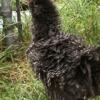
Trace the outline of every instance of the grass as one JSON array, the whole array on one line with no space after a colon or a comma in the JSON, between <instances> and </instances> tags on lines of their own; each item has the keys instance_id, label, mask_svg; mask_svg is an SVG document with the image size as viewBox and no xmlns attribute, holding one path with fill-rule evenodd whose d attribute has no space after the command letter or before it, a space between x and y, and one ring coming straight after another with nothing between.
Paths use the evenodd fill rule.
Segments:
<instances>
[{"instance_id":1,"label":"grass","mask_svg":"<svg viewBox=\"0 0 100 100\"><path fill-rule=\"evenodd\" d=\"M22 22L24 30L23 31L23 40L24 40L21 44L17 45L12 45L8 47L7 46L5 50L2 49L5 48L3 44L2 46L2 41L5 37L1 34L0 35L0 100L48 100L47 94L45 92L43 85L40 80L37 79L32 71L32 70L26 58L26 57L25 53L30 41L29 42L31 35L29 29L30 23L29 19L27 23L27 20L26 22L24 21ZM17 30L16 33L17 35Z\"/></svg>"},{"instance_id":2,"label":"grass","mask_svg":"<svg viewBox=\"0 0 100 100\"><path fill-rule=\"evenodd\" d=\"M27 35L28 36L24 36L24 40L22 44L18 45L12 45L7 48L4 50L3 51L3 46L0 46L0 100L48 100L47 94L45 92L43 85L40 80L37 79L34 74L29 64L25 54L26 50L27 46L28 48L29 41L28 41L25 39L31 37ZM3 37L1 37L0 39L2 42Z\"/></svg>"},{"instance_id":3,"label":"grass","mask_svg":"<svg viewBox=\"0 0 100 100\"><path fill-rule=\"evenodd\" d=\"M36 76L32 74L32 71L30 67L29 66L29 65L26 60L21 60L13 63L9 62L3 63L0 65L0 100L47 100L47 96L44 90L43 86L41 82L34 77Z\"/></svg>"},{"instance_id":4,"label":"grass","mask_svg":"<svg viewBox=\"0 0 100 100\"><path fill-rule=\"evenodd\" d=\"M23 22L22 20L23 28L23 39L24 41L18 46L12 45L4 50L3 51L4 45L2 45L2 41L5 37L1 34L0 35L0 100L48 100L47 94L45 93L43 85L35 76L28 62L27 61L25 54L26 49L28 46L31 39L30 29L29 27L31 22L30 18L31 19L30 15L27 16L26 12L23 17L22 15ZM59 10L60 17L62 24L62 30L67 31L65 32L83 36L89 44L100 44L100 3L96 3L98 2L91 0L90 1L86 0L59 0L59 4L57 1L58 10ZM14 33L18 34L16 29ZM100 98L98 97L97 96L97 100L99 100ZM9 60L10 57L10 62Z\"/></svg>"},{"instance_id":5,"label":"grass","mask_svg":"<svg viewBox=\"0 0 100 100\"><path fill-rule=\"evenodd\" d=\"M87 41L90 44L100 44L100 2L99 5L96 1L90 0L91 1L85 0L63 0L63 3L58 6L59 10L59 12L61 16L60 18L61 18L62 25L62 29L68 33L79 35L83 36ZM59 7L60 6L62 7Z\"/></svg>"}]
</instances>

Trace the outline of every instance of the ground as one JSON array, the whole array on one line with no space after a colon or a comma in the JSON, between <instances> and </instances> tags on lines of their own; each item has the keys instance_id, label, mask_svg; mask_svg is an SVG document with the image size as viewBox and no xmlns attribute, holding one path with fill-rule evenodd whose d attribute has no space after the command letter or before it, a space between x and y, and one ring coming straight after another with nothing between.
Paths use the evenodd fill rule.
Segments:
<instances>
[{"instance_id":1,"label":"ground","mask_svg":"<svg viewBox=\"0 0 100 100\"><path fill-rule=\"evenodd\" d=\"M26 60L25 58L24 60L20 60L12 63L13 62L7 62L0 64L0 100L47 100L47 97L44 91L44 90L43 86L41 82L35 78L35 74L34 76L33 73L31 69L31 67L29 67L29 65Z\"/></svg>"}]
</instances>

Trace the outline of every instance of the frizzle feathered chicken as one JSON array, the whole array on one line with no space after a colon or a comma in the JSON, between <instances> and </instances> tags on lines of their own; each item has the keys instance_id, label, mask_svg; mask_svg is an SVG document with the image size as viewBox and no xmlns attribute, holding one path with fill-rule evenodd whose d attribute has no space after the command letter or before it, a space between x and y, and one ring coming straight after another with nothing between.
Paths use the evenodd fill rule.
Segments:
<instances>
[{"instance_id":1,"label":"frizzle feathered chicken","mask_svg":"<svg viewBox=\"0 0 100 100\"><path fill-rule=\"evenodd\" d=\"M84 41L79 37L71 35L65 35L65 33L60 31L60 27L59 22L58 13L55 7L52 2L53 1L47 0L28 0L29 2L29 7L30 7L33 19L32 20L34 24L33 39L33 40L30 46L27 51L28 56L32 65L32 67L37 74L37 75L42 81L49 95L51 100L87 100L88 97L95 96L99 94L100 92L100 84L99 86L100 80L100 47L90 47L84 44Z\"/></svg>"}]
</instances>

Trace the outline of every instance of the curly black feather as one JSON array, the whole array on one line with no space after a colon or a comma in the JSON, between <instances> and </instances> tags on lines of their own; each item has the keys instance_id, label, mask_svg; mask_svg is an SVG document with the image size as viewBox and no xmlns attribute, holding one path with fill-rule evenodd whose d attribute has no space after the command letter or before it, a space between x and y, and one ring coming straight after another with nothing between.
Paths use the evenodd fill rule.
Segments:
<instances>
[{"instance_id":1,"label":"curly black feather","mask_svg":"<svg viewBox=\"0 0 100 100\"><path fill-rule=\"evenodd\" d=\"M50 0L32 0L30 4L29 2L30 9L33 17L34 26L35 30L35 32L33 32L34 38L34 40L38 40L44 38L49 38L51 34L49 34L49 31L54 31L55 34L52 35L55 35L56 33L57 31L58 33L59 27L58 15L57 11Z\"/></svg>"},{"instance_id":2,"label":"curly black feather","mask_svg":"<svg viewBox=\"0 0 100 100\"><path fill-rule=\"evenodd\" d=\"M35 31L33 31L33 34L34 38L32 43L28 49L27 52L29 58L32 65L33 70L37 73L37 76L41 79L45 86L49 96L50 96L51 100L87 100L88 97L93 96L93 97L99 94L100 94L100 84L99 86L100 80L100 47L92 47L85 45L85 44L82 38L76 36L65 34L64 32L60 32L60 27L59 22L58 13L55 7L51 1L49 0L31 0L29 3L29 7L30 7L33 18L33 20Z\"/></svg>"}]
</instances>

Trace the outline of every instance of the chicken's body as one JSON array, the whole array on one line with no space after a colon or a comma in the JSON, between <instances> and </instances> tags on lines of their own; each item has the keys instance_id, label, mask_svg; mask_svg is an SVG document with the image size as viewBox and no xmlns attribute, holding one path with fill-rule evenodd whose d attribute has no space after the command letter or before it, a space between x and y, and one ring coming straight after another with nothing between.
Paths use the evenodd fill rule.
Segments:
<instances>
[{"instance_id":1,"label":"chicken's body","mask_svg":"<svg viewBox=\"0 0 100 100\"><path fill-rule=\"evenodd\" d=\"M33 19L35 31L33 33L33 43L32 43L27 51L27 53L33 68L39 78L41 79L45 86L49 96L50 96L51 100L87 100L88 97L97 95L100 91L100 87L99 83L100 79L100 48L98 47L93 48L93 47L86 46L80 37L75 36L71 35L65 35L65 33L61 32L60 31L59 25L58 14L54 6L50 0L30 0L29 5L31 9L32 15L34 19L34 21Z\"/></svg>"}]
</instances>

